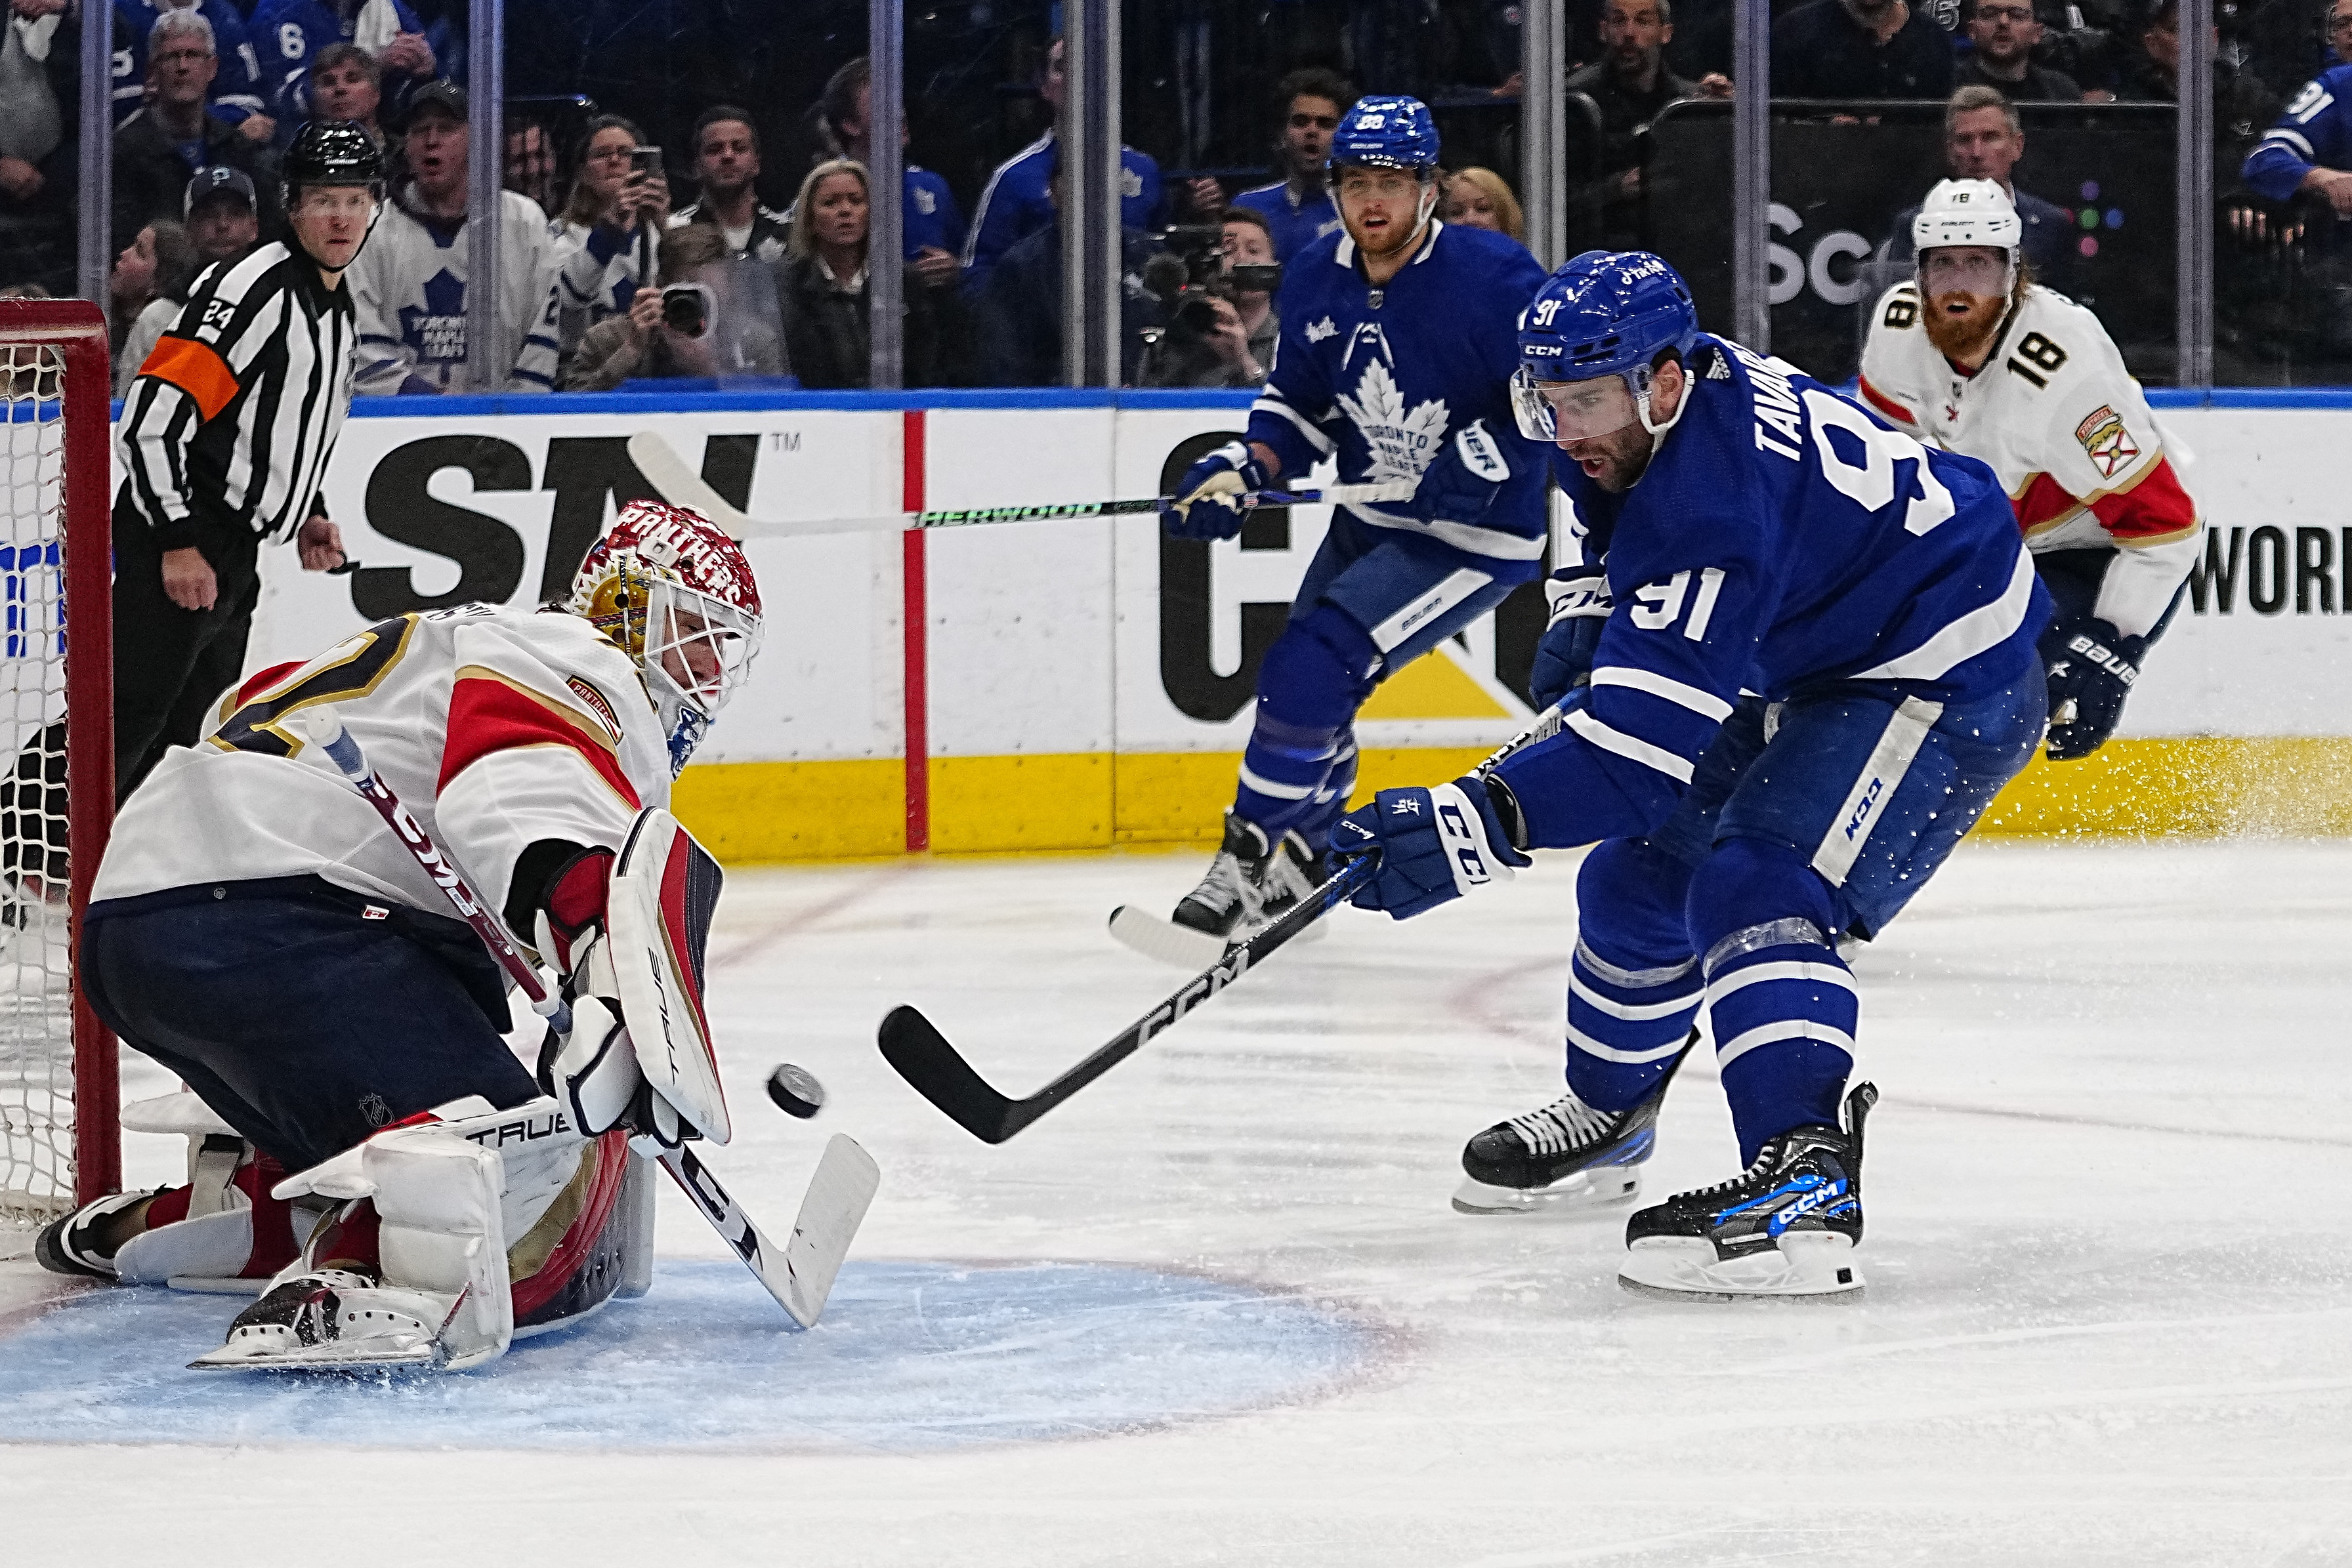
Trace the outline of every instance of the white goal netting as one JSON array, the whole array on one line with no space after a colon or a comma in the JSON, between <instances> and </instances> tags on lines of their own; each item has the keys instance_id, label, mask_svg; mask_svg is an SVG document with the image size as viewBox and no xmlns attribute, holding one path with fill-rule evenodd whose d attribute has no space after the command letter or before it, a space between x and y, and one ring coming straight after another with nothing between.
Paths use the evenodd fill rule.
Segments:
<instances>
[{"instance_id":1,"label":"white goal netting","mask_svg":"<svg viewBox=\"0 0 2352 1568\"><path fill-rule=\"evenodd\" d=\"M0 340L0 1227L36 1223L71 1206L75 1192L73 994L68 902L63 525L65 510L64 356L55 346Z\"/></svg>"}]
</instances>

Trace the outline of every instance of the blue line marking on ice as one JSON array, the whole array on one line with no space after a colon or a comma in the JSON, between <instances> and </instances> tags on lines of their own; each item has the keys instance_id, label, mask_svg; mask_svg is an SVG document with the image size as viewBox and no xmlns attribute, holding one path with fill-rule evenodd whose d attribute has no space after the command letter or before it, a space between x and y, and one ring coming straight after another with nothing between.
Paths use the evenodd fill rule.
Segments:
<instances>
[{"instance_id":1,"label":"blue line marking on ice","mask_svg":"<svg viewBox=\"0 0 2352 1568\"><path fill-rule=\"evenodd\" d=\"M648 1296L615 1302L578 1328L520 1342L504 1358L467 1374L298 1375L186 1371L184 1364L217 1343L241 1300L142 1288L75 1295L0 1344L0 1442L260 1445L330 1442L394 1448L685 1448L920 1452L978 1444L1108 1435L1320 1396L1368 1363L1377 1349L1376 1331L1308 1301L1228 1282L1122 1266L1049 1263L986 1268L932 1262L852 1262L844 1269L822 1322L809 1333L793 1333L772 1299L732 1260L663 1260Z\"/></svg>"}]
</instances>

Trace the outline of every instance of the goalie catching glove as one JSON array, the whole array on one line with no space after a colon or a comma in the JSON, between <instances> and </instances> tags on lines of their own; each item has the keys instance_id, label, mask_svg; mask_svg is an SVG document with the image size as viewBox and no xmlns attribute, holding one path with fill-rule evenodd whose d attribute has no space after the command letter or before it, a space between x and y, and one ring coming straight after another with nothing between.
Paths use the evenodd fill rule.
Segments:
<instances>
[{"instance_id":1,"label":"goalie catching glove","mask_svg":"<svg viewBox=\"0 0 2352 1568\"><path fill-rule=\"evenodd\" d=\"M573 1023L568 1034L551 1034L541 1061L541 1085L563 1103L583 1134L593 1137L617 1126L666 1149L697 1135L724 1144L732 1134L703 1005L704 953L722 876L716 862L665 810L642 812L620 853L547 841L532 845L517 864L517 895L536 883L544 890L530 903L540 954L557 967ZM509 900L509 921L522 912Z\"/></svg>"}]
</instances>

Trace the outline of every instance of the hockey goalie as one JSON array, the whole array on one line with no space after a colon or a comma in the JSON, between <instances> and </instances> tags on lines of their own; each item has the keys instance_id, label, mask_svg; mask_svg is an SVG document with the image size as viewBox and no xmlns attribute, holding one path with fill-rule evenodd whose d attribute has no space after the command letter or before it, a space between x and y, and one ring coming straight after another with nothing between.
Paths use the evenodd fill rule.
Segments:
<instances>
[{"instance_id":1,"label":"hockey goalie","mask_svg":"<svg viewBox=\"0 0 2352 1568\"><path fill-rule=\"evenodd\" d=\"M224 697L202 742L169 753L121 811L94 887L81 941L86 987L101 1019L194 1092L127 1109L125 1124L186 1131L193 1145L187 1185L107 1197L49 1226L36 1249L48 1269L115 1280L259 1291L203 1365L478 1364L512 1340L604 1305L632 1265L620 1204L629 1148L726 1133L695 1095L656 1092L630 1050L614 963L643 965L647 954L614 952L635 931L682 932L697 954L713 897L690 876L631 873L649 827L690 845L665 811L673 778L747 673L761 636L761 601L747 560L730 538L692 511L642 501L629 506L581 566L567 601L536 611L475 604L384 621L306 663L260 672ZM425 831L563 987L574 1026L542 1047L534 1076L500 1038L511 1027L502 972L419 862L311 740L320 708L342 725ZM699 1009L698 975L687 973L681 1003Z\"/></svg>"}]
</instances>

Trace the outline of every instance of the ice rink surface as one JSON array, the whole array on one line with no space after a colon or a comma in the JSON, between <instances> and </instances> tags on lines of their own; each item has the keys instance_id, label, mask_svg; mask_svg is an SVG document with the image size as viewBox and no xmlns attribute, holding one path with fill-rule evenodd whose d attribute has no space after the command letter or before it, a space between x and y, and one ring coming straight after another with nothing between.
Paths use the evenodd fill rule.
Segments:
<instances>
[{"instance_id":1,"label":"ice rink surface","mask_svg":"<svg viewBox=\"0 0 2352 1568\"><path fill-rule=\"evenodd\" d=\"M2352 1563L2352 1263L2337 1217L2352 1191L2352 843L1970 844L1862 959L1864 1071L1885 1093L1869 1130L1864 1298L1823 1303L1669 1304L1618 1289L1622 1208L1577 1219L1459 1217L1446 1207L1467 1135L1557 1094L1573 857L1408 925L1341 910L1328 940L1293 948L1008 1145L985 1147L919 1100L875 1054L872 1028L892 1003L917 1002L1001 1088L1023 1093L1078 1059L1182 978L1109 943L1102 923L1118 902L1171 903L1199 873L1198 854L929 862L737 873L728 883L711 982L738 1133L711 1162L772 1228L785 1225L826 1131L852 1133L880 1160L885 1183L827 1322L803 1337L747 1326L718 1241L666 1192L657 1286L565 1343L519 1346L468 1416L462 1378L441 1380L422 1426L410 1390L351 1387L330 1412L206 1429L160 1375L144 1406L101 1391L141 1383L94 1329L88 1390L59 1338L127 1312L115 1296L43 1305L21 1261L0 1266L0 1536L5 1563L487 1560L521 1563L1475 1565ZM1666 1101L1652 1195L1734 1175L1730 1125L1710 1070L1695 1058ZM772 1112L759 1085L778 1059L811 1067L833 1097L814 1125ZM150 1315L191 1334L236 1303L159 1301ZM133 1178L167 1179L179 1151L134 1137ZM58 1441L107 1415L111 1442Z\"/></svg>"}]
</instances>

